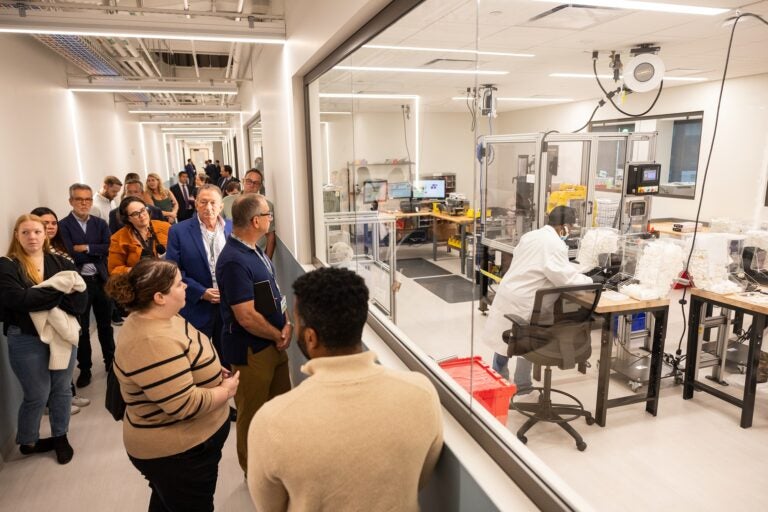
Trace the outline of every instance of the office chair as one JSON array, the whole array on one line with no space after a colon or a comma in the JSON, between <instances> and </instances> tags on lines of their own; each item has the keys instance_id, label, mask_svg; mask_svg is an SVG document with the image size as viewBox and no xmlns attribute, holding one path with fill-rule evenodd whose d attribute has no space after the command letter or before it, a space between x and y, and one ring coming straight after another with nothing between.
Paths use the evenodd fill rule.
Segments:
<instances>
[{"instance_id":1,"label":"office chair","mask_svg":"<svg viewBox=\"0 0 768 512\"><path fill-rule=\"evenodd\" d=\"M513 401L510 407L529 418L517 433L518 440L527 443L525 433L538 422L543 421L556 423L575 439L577 450L582 451L588 446L569 422L583 416L589 426L596 421L575 396L552 388L552 365L562 369L570 369L588 360L592 351L590 334L594 311L600 299L601 284L589 284L542 289L536 292L533 312L530 323L515 315L506 315L513 323L513 328L504 332L503 337L508 346L508 356L521 356L535 364L545 367L544 386L532 388L541 392L537 403L518 403ZM552 393L568 397L572 403L566 404L552 402Z\"/></svg>"}]
</instances>

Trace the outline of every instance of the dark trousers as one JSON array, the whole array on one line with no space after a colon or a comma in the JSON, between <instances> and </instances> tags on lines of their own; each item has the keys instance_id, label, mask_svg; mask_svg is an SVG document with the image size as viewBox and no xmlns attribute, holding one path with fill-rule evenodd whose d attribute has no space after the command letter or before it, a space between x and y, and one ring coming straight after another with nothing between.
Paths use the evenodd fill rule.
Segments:
<instances>
[{"instance_id":1,"label":"dark trousers","mask_svg":"<svg viewBox=\"0 0 768 512\"><path fill-rule=\"evenodd\" d=\"M112 307L112 301L106 294L104 290L104 283L99 276L82 276L87 285L88 301L88 306L85 311L80 317L81 330L77 354L78 368L82 371L92 369L92 352L90 340L90 311L92 307L96 321L98 337L106 369L110 366L113 359L115 347L111 323Z\"/></svg>"},{"instance_id":2,"label":"dark trousers","mask_svg":"<svg viewBox=\"0 0 768 512\"><path fill-rule=\"evenodd\" d=\"M206 441L180 454L153 459L138 459L129 456L132 463L148 481L152 492L148 508L148 512L208 512L214 510L214 498L222 449L230 430L230 422L226 421L218 431Z\"/></svg>"}]
</instances>

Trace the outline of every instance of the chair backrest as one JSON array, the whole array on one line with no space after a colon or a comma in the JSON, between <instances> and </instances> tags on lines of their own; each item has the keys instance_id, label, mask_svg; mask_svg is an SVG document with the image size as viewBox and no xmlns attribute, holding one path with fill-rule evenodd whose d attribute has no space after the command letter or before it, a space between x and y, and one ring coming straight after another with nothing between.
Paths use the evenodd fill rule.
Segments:
<instances>
[{"instance_id":1,"label":"chair backrest","mask_svg":"<svg viewBox=\"0 0 768 512\"><path fill-rule=\"evenodd\" d=\"M602 288L600 284L589 284L549 288L538 290L535 297L533 314L529 325L514 325L513 334L518 347L530 347L522 356L534 363L549 366L557 366L562 369L571 369L578 363L588 360L591 355L591 329L593 314L599 302Z\"/></svg>"}]
</instances>

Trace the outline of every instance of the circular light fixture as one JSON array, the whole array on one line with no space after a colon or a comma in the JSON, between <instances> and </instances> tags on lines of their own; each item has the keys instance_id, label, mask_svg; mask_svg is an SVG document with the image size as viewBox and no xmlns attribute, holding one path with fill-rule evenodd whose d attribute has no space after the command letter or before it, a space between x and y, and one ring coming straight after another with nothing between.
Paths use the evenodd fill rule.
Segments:
<instances>
[{"instance_id":1,"label":"circular light fixture","mask_svg":"<svg viewBox=\"0 0 768 512\"><path fill-rule=\"evenodd\" d=\"M660 57L651 53L647 53L636 56L624 65L623 72L624 85L629 89L635 92L641 93L650 91L658 87L663 78L665 71L664 63Z\"/></svg>"}]
</instances>

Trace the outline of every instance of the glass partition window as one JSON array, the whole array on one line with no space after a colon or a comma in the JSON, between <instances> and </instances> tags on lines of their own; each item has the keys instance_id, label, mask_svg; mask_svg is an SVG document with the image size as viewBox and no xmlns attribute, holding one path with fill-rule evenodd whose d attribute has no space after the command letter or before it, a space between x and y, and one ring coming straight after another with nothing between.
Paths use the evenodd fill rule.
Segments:
<instances>
[{"instance_id":1,"label":"glass partition window","mask_svg":"<svg viewBox=\"0 0 768 512\"><path fill-rule=\"evenodd\" d=\"M634 496L626 509L647 510L660 507L656 493L639 496L630 489L639 480L663 487L678 477L670 468L632 459L631 477L615 468L628 466L624 448L644 438L642 451L657 460L676 450L680 425L666 423L670 416L684 423L687 432L698 432L701 426L682 409L672 367L665 367L660 401L647 401L654 334L666 327L668 343L654 349L674 354L684 323L678 307L656 306L624 313L616 309L595 309L595 300L622 300L618 290L631 291L638 275L665 277L681 263L669 244L645 244L649 218L695 216L694 198L713 128L722 63L729 32L720 26L732 12L712 17L524 1L426 0L306 85L314 220L314 256L322 265L342 265L362 274L371 288L372 313L462 401L471 415L530 467L548 468L539 475L550 491L570 503L566 496L580 495L596 510L615 508L615 492ZM719 114L723 125L710 174L718 188L704 204L704 211L731 211L740 219L759 215L744 197L763 203L753 187L765 188L763 149L768 131L755 112L768 106L768 65L739 61L729 68L725 97L732 101ZM613 105L594 81L592 53L598 47L595 69L605 91L622 90L634 58L652 52L666 63L664 90L612 94ZM629 164L660 165L659 200L638 192L638 170ZM565 406L557 411L570 421L528 423L541 407L540 391ZM575 209L573 229L553 235L547 216L559 205ZM722 177L732 164L751 177L747 187ZM681 491L687 506L701 498L701 483ZM611 288L600 296L591 283L593 274L605 275ZM569 260L548 251L563 236ZM735 37L734 54L750 55L749 43ZM661 41L659 49L632 50L637 41ZM548 290L566 283L582 288ZM571 425L580 438L560 428ZM730 478L728 488L742 484ZM535 239L553 242L535 246ZM729 191L740 186L738 198Z\"/></svg>"},{"instance_id":2,"label":"glass partition window","mask_svg":"<svg viewBox=\"0 0 768 512\"><path fill-rule=\"evenodd\" d=\"M610 121L591 124L591 132L615 132L654 131L658 133L656 159L662 166L660 189L659 195L688 199L694 199L700 159L703 118L703 112L697 112L693 114L660 116L639 120L629 123L625 120ZM608 169L601 169L606 186L615 181L615 175Z\"/></svg>"}]
</instances>

